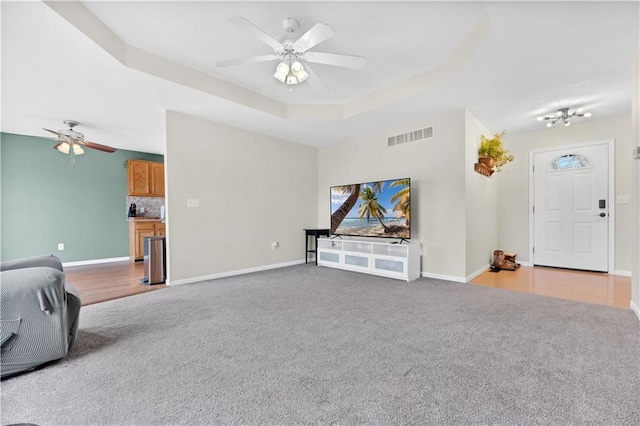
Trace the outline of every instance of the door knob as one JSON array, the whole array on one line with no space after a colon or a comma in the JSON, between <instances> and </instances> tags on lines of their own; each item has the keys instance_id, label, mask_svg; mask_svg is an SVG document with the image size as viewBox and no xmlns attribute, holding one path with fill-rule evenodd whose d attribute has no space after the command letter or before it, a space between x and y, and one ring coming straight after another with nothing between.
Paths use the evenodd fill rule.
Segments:
<instances>
[{"instance_id":1,"label":"door knob","mask_svg":"<svg viewBox=\"0 0 640 426\"><path fill-rule=\"evenodd\" d=\"M603 212L599 213L598 215L594 215L594 216L605 217L607 216L607 214Z\"/></svg>"}]
</instances>

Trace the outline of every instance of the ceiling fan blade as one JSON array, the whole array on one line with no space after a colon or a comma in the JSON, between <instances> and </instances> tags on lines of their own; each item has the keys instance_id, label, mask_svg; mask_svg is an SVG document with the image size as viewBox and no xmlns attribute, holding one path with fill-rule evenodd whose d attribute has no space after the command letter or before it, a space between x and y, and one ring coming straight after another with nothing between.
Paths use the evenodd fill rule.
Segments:
<instances>
[{"instance_id":1,"label":"ceiling fan blade","mask_svg":"<svg viewBox=\"0 0 640 426\"><path fill-rule=\"evenodd\" d=\"M112 153L116 151L116 149L108 146L88 141L80 141L79 143L87 147L109 153Z\"/></svg>"},{"instance_id":2,"label":"ceiling fan blade","mask_svg":"<svg viewBox=\"0 0 640 426\"><path fill-rule=\"evenodd\" d=\"M221 61L216 63L216 66L221 67L225 67L239 65L250 64L275 60L280 59L278 55L272 54L270 55L266 55L249 57L230 60Z\"/></svg>"},{"instance_id":3,"label":"ceiling fan blade","mask_svg":"<svg viewBox=\"0 0 640 426\"><path fill-rule=\"evenodd\" d=\"M339 54L315 52L307 52L301 57L308 62L315 63L324 64L355 69L361 69L365 66L366 62L365 58L360 56L345 55Z\"/></svg>"},{"instance_id":4,"label":"ceiling fan blade","mask_svg":"<svg viewBox=\"0 0 640 426\"><path fill-rule=\"evenodd\" d=\"M299 38L293 45L295 51L300 53L305 52L309 49L326 40L334 35L334 31L329 25L322 23L317 23L308 31Z\"/></svg>"},{"instance_id":5,"label":"ceiling fan blade","mask_svg":"<svg viewBox=\"0 0 640 426\"><path fill-rule=\"evenodd\" d=\"M308 74L309 74L309 78L305 81L318 93L322 94L326 94L330 92L330 90L328 87L318 76L311 68L307 63L304 67Z\"/></svg>"},{"instance_id":6,"label":"ceiling fan blade","mask_svg":"<svg viewBox=\"0 0 640 426\"><path fill-rule=\"evenodd\" d=\"M63 137L66 136L56 131L51 130L49 129L43 128L43 130L47 131L56 135L60 137Z\"/></svg>"},{"instance_id":7,"label":"ceiling fan blade","mask_svg":"<svg viewBox=\"0 0 640 426\"><path fill-rule=\"evenodd\" d=\"M284 47L281 43L258 27L246 19L240 16L232 16L228 21L240 28L245 29L250 31L261 41L274 49L274 51L283 51Z\"/></svg>"}]
</instances>

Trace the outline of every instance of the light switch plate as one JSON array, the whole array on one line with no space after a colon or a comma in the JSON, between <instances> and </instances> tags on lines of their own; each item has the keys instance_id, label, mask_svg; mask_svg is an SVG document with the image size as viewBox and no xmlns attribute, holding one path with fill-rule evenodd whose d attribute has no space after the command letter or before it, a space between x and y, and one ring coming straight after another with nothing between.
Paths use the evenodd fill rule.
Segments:
<instances>
[{"instance_id":1,"label":"light switch plate","mask_svg":"<svg viewBox=\"0 0 640 426\"><path fill-rule=\"evenodd\" d=\"M629 204L630 202L630 196L628 195L620 195L618 196L617 197L617 204Z\"/></svg>"},{"instance_id":2,"label":"light switch plate","mask_svg":"<svg viewBox=\"0 0 640 426\"><path fill-rule=\"evenodd\" d=\"M198 208L199 206L199 199L187 199L187 207L190 208Z\"/></svg>"}]
</instances>

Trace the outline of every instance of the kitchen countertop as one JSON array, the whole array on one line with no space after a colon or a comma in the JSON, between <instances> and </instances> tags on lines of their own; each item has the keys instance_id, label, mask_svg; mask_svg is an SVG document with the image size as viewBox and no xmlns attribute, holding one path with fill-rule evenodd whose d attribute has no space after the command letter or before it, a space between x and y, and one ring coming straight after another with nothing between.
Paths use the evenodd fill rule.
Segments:
<instances>
[{"instance_id":1,"label":"kitchen countertop","mask_svg":"<svg viewBox=\"0 0 640 426\"><path fill-rule=\"evenodd\" d=\"M141 221L161 221L165 222L161 219L162 218L156 217L138 216L136 217L128 217L127 220L128 222Z\"/></svg>"}]
</instances>

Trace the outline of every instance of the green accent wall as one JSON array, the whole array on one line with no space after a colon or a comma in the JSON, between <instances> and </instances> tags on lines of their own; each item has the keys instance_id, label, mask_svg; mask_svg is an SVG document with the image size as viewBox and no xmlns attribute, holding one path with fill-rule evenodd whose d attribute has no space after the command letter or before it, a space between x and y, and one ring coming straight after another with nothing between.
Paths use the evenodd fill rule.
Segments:
<instances>
[{"instance_id":1,"label":"green accent wall","mask_svg":"<svg viewBox=\"0 0 640 426\"><path fill-rule=\"evenodd\" d=\"M111 154L85 148L85 154L77 157L75 164L70 164L70 157L52 149L56 142L51 139L4 133L0 133L1 223L1 244L0 259L7 260L42 254L54 254L64 262L69 262L123 257L128 256L128 229L126 200L127 192L127 172L125 164L128 159L139 159L160 162L164 162L164 156L120 149ZM65 243L64 251L57 251L57 243Z\"/></svg>"}]
</instances>

